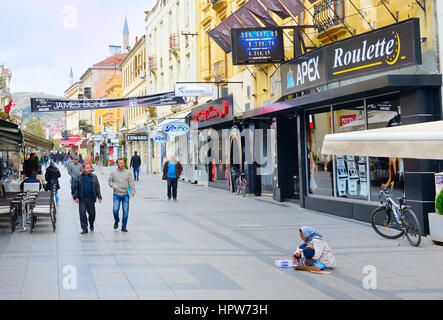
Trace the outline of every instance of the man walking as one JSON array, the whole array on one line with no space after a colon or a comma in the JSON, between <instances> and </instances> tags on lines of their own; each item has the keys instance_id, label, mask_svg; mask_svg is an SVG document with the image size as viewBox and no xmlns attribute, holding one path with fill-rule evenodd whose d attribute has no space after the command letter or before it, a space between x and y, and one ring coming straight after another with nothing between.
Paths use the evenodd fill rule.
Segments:
<instances>
[{"instance_id":1,"label":"man walking","mask_svg":"<svg viewBox=\"0 0 443 320\"><path fill-rule=\"evenodd\" d=\"M113 211L115 223L114 224L114 229L117 229L119 221L120 221L119 216L120 205L122 205L123 216L122 221L122 232L127 232L128 231L126 227L127 225L129 210L129 201L130 193L133 198L135 194L135 189L134 180L130 172L126 170L123 158L119 158L117 161L117 171L112 172L108 180L109 185L113 190Z\"/></svg>"},{"instance_id":2,"label":"man walking","mask_svg":"<svg viewBox=\"0 0 443 320\"><path fill-rule=\"evenodd\" d=\"M94 225L96 212L95 211L95 203L98 199L99 203L102 203L102 199L99 182L97 176L91 173L93 170L90 164L86 163L84 166L84 169L75 188L74 198L77 204L79 202L79 209L80 221L82 230L81 234L88 234L88 220L89 222L90 231L94 231ZM88 213L88 218L86 213Z\"/></svg>"},{"instance_id":3,"label":"man walking","mask_svg":"<svg viewBox=\"0 0 443 320\"><path fill-rule=\"evenodd\" d=\"M163 175L162 179L167 181L167 192L168 200L172 199L171 198L171 188L172 190L172 196L175 202L176 200L177 202L177 194L178 180L182 172L182 166L180 162L175 160L175 155L170 156L170 160L165 162L163 169Z\"/></svg>"},{"instance_id":4,"label":"man walking","mask_svg":"<svg viewBox=\"0 0 443 320\"><path fill-rule=\"evenodd\" d=\"M68 173L71 177L71 193L73 198L75 199L74 197L74 193L81 174L82 174L83 168L81 164L79 162L79 158L76 156L73 161L68 167Z\"/></svg>"},{"instance_id":5,"label":"man walking","mask_svg":"<svg viewBox=\"0 0 443 320\"><path fill-rule=\"evenodd\" d=\"M137 151L135 151L133 156L131 158L130 165L133 169L134 180L140 181L139 180L139 171L141 163L141 159L139 155L138 156Z\"/></svg>"}]
</instances>

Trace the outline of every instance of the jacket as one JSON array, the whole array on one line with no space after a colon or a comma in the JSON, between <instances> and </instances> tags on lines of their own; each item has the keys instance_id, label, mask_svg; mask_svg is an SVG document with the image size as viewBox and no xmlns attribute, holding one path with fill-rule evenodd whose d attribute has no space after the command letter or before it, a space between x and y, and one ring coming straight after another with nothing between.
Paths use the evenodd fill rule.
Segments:
<instances>
[{"instance_id":1,"label":"jacket","mask_svg":"<svg viewBox=\"0 0 443 320\"><path fill-rule=\"evenodd\" d=\"M51 166L50 165L47 169L46 168L45 179L47 183L45 187L46 190L48 191L52 189L55 186L57 190L61 188L60 187L58 179L59 178L61 177L61 174L58 168Z\"/></svg>"},{"instance_id":2,"label":"jacket","mask_svg":"<svg viewBox=\"0 0 443 320\"><path fill-rule=\"evenodd\" d=\"M130 162L130 167L140 167L141 163L141 159L139 155L133 155Z\"/></svg>"},{"instance_id":3,"label":"jacket","mask_svg":"<svg viewBox=\"0 0 443 320\"><path fill-rule=\"evenodd\" d=\"M180 178L180 176L182 172L183 168L180 162L178 161L176 161L176 172L177 178ZM162 180L167 180L167 176L168 168L169 161L166 161L163 168L163 173Z\"/></svg>"},{"instance_id":4,"label":"jacket","mask_svg":"<svg viewBox=\"0 0 443 320\"><path fill-rule=\"evenodd\" d=\"M307 245L312 245L315 251L315 253L312 259L318 261L322 263L328 268L332 268L336 266L336 261L333 252L325 240L315 239L314 239ZM301 252L302 258L305 258L301 249L297 249L295 253L300 252Z\"/></svg>"},{"instance_id":5,"label":"jacket","mask_svg":"<svg viewBox=\"0 0 443 320\"><path fill-rule=\"evenodd\" d=\"M120 196L123 196L128 194L128 187L132 188L131 189L131 192L135 191L135 189L134 180L132 175L128 170L124 169L117 169L109 176L108 183L111 188L113 188L113 193Z\"/></svg>"},{"instance_id":6,"label":"jacket","mask_svg":"<svg viewBox=\"0 0 443 320\"><path fill-rule=\"evenodd\" d=\"M97 199L102 199L101 193L100 190L100 185L97 176L91 173L92 179L92 188L94 196L93 197L95 203ZM79 199L81 201L83 198L83 188L82 177L86 174L82 173L79 178L79 183L77 183L75 188L74 191L74 195L73 195L75 200Z\"/></svg>"},{"instance_id":7,"label":"jacket","mask_svg":"<svg viewBox=\"0 0 443 320\"><path fill-rule=\"evenodd\" d=\"M83 169L82 164L81 166L80 162L76 165L73 161L68 167L68 172L72 179L74 180L78 180L80 177L82 173Z\"/></svg>"}]
</instances>

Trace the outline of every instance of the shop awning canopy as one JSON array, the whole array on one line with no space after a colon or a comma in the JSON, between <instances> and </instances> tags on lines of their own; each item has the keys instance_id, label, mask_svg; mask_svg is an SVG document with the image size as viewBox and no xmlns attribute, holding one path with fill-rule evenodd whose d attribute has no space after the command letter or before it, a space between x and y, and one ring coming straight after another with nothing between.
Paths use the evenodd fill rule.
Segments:
<instances>
[{"instance_id":1,"label":"shop awning canopy","mask_svg":"<svg viewBox=\"0 0 443 320\"><path fill-rule=\"evenodd\" d=\"M23 138L20 130L17 125L7 121L0 120L0 151L13 151L20 150L22 143Z\"/></svg>"},{"instance_id":2,"label":"shop awning canopy","mask_svg":"<svg viewBox=\"0 0 443 320\"><path fill-rule=\"evenodd\" d=\"M329 155L345 155L364 156L421 159L434 159L443 160L443 121L429 122L385 128L334 134L329 134L325 136L322 149L322 154Z\"/></svg>"},{"instance_id":3,"label":"shop awning canopy","mask_svg":"<svg viewBox=\"0 0 443 320\"><path fill-rule=\"evenodd\" d=\"M38 149L43 148L41 149L52 150L54 147L54 143L51 141L37 136L25 130L22 130L24 142L25 147Z\"/></svg>"}]
</instances>

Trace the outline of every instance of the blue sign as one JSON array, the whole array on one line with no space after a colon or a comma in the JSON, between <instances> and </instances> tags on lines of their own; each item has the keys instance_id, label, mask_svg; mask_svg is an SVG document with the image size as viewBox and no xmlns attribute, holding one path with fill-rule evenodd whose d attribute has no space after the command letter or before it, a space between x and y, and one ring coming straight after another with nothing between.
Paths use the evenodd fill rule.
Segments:
<instances>
[{"instance_id":1,"label":"blue sign","mask_svg":"<svg viewBox=\"0 0 443 320\"><path fill-rule=\"evenodd\" d=\"M153 140L158 143L162 144L167 143L168 139L167 136L166 136L162 133L158 133L154 136Z\"/></svg>"},{"instance_id":2,"label":"blue sign","mask_svg":"<svg viewBox=\"0 0 443 320\"><path fill-rule=\"evenodd\" d=\"M190 128L189 127L186 123L182 122L174 122L164 125L163 130L164 133L171 136L180 136L185 134L189 132Z\"/></svg>"}]
</instances>

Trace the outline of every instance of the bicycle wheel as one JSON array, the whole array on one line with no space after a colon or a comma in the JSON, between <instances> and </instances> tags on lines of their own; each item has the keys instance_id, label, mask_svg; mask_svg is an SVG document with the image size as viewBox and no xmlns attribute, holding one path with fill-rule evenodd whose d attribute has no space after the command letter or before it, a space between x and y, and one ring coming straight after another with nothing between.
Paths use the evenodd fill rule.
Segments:
<instances>
[{"instance_id":1,"label":"bicycle wheel","mask_svg":"<svg viewBox=\"0 0 443 320\"><path fill-rule=\"evenodd\" d=\"M415 214L412 210L406 208L403 212L403 219L404 227L406 230L406 237L411 245L414 246L418 247L420 245L421 239L421 228L418 220Z\"/></svg>"},{"instance_id":2,"label":"bicycle wheel","mask_svg":"<svg viewBox=\"0 0 443 320\"><path fill-rule=\"evenodd\" d=\"M382 206L374 210L371 216L371 224L375 232L379 235L385 238L390 239L397 239L404 235L404 231L401 227L397 222L392 212L387 212L386 207Z\"/></svg>"},{"instance_id":3,"label":"bicycle wheel","mask_svg":"<svg viewBox=\"0 0 443 320\"><path fill-rule=\"evenodd\" d=\"M246 188L247 184L245 180L243 180L242 187L242 196L245 197L246 193Z\"/></svg>"}]
</instances>

